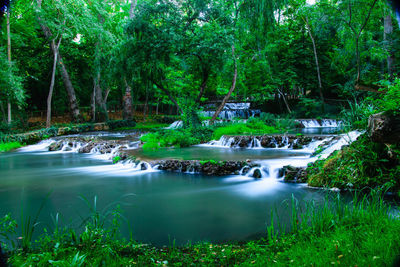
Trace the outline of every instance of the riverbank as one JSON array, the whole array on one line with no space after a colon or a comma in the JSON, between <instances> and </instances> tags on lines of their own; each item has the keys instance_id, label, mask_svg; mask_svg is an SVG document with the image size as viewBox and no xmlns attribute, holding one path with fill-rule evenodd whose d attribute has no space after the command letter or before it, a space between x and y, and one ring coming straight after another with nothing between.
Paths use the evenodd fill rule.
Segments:
<instances>
[{"instance_id":1,"label":"riverbank","mask_svg":"<svg viewBox=\"0 0 400 267\"><path fill-rule=\"evenodd\" d=\"M227 242L216 244L204 243L175 247L173 239L169 247L156 247L122 239L118 235L119 212L115 212L113 217L111 227L107 229L99 220L102 216L92 216L84 231L79 233L73 229L67 229L57 228L54 233L46 233L38 241L31 244L23 250L17 249L9 251L8 263L14 266L26 265L38 266L52 264L59 266L69 265L92 266L130 266L134 265L143 266L160 266L211 265L230 266L234 265L281 266L293 265L298 266L325 266L338 264L348 266L394 266L400 260L400 220L390 212L390 207L377 197L365 197L361 199L355 198L351 205L344 204L339 198L332 204L325 204L319 207L310 202L307 209L300 213L300 208L294 205L292 211L294 220L288 233L277 235L281 228L280 222L273 219L266 229L265 238L243 243ZM297 200L292 199L292 204Z\"/></svg>"}]
</instances>

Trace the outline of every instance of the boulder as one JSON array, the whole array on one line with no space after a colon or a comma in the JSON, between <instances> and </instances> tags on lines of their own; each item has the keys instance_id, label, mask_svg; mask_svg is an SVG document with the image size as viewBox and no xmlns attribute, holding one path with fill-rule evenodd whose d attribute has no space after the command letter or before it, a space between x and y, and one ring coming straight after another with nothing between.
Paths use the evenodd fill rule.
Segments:
<instances>
[{"instance_id":1,"label":"boulder","mask_svg":"<svg viewBox=\"0 0 400 267\"><path fill-rule=\"evenodd\" d=\"M284 180L285 182L300 183L304 183L307 181L306 168L302 167L294 167L290 165L288 166L284 166L283 168L285 175Z\"/></svg>"},{"instance_id":2,"label":"boulder","mask_svg":"<svg viewBox=\"0 0 400 267\"><path fill-rule=\"evenodd\" d=\"M373 142L389 144L400 144L400 117L398 114L397 116L388 114L382 112L380 113L374 114L369 117L368 126L369 134Z\"/></svg>"},{"instance_id":3,"label":"boulder","mask_svg":"<svg viewBox=\"0 0 400 267\"><path fill-rule=\"evenodd\" d=\"M259 170L258 168L254 170L253 175L254 178L258 179L262 178L262 174L260 168Z\"/></svg>"}]
</instances>

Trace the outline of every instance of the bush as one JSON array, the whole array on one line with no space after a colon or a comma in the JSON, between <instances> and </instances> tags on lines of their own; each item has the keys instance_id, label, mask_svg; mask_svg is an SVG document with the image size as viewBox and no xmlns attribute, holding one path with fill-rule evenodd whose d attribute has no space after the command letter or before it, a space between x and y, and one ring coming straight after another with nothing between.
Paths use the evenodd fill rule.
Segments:
<instances>
[{"instance_id":1,"label":"bush","mask_svg":"<svg viewBox=\"0 0 400 267\"><path fill-rule=\"evenodd\" d=\"M383 97L375 100L375 105L377 105L381 111L390 112L388 113L396 114L394 115L400 114L400 78L396 78L393 82L390 82L385 80L380 82L382 84L387 85L387 89L383 95Z\"/></svg>"}]
</instances>

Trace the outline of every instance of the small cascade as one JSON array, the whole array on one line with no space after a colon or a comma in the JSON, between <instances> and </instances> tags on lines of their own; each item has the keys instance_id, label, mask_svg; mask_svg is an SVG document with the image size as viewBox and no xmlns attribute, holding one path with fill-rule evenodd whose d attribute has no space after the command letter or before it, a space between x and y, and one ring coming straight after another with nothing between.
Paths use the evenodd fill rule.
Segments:
<instances>
[{"instance_id":1,"label":"small cascade","mask_svg":"<svg viewBox=\"0 0 400 267\"><path fill-rule=\"evenodd\" d=\"M340 138L337 138L331 142L329 144L321 153L318 157L325 159L335 151L340 150L343 146L348 145L355 141L362 133L363 132L357 131L353 131L348 133L340 135Z\"/></svg>"},{"instance_id":2,"label":"small cascade","mask_svg":"<svg viewBox=\"0 0 400 267\"><path fill-rule=\"evenodd\" d=\"M20 148L16 151L23 152L35 152L44 151L48 151L48 148L52 143L57 142L53 139L47 139L49 140L44 140L39 142L38 144L30 145Z\"/></svg>"},{"instance_id":3,"label":"small cascade","mask_svg":"<svg viewBox=\"0 0 400 267\"><path fill-rule=\"evenodd\" d=\"M286 135L282 137L282 143L283 147L281 147L285 149L289 148L289 140L288 135L287 137ZM295 140L297 140L296 138Z\"/></svg>"},{"instance_id":4,"label":"small cascade","mask_svg":"<svg viewBox=\"0 0 400 267\"><path fill-rule=\"evenodd\" d=\"M222 136L219 140L215 140L211 141L206 144L202 144L197 146L210 147L240 148L257 149L269 148L284 149L294 149L298 150L305 149L311 149L315 148L323 142L332 138L331 136L307 136L285 135L264 135L262 136Z\"/></svg>"},{"instance_id":5,"label":"small cascade","mask_svg":"<svg viewBox=\"0 0 400 267\"><path fill-rule=\"evenodd\" d=\"M261 112L260 110L254 109L250 109L250 103L226 103L223 109L219 114L219 118L226 120L231 120L235 118L241 118L246 119L250 117L253 117L260 114ZM209 109L202 112L201 111L201 115L207 117L211 117L215 114L215 109L214 105L208 105L204 108Z\"/></svg>"},{"instance_id":6,"label":"small cascade","mask_svg":"<svg viewBox=\"0 0 400 267\"><path fill-rule=\"evenodd\" d=\"M228 147L228 148L232 147L235 141L235 138L233 137L229 137L223 136L217 141L212 141L205 145L219 147Z\"/></svg>"},{"instance_id":7,"label":"small cascade","mask_svg":"<svg viewBox=\"0 0 400 267\"><path fill-rule=\"evenodd\" d=\"M261 142L258 138L254 137L254 139L253 137L247 148L260 149L264 148L262 147ZM230 139L232 139L231 137Z\"/></svg>"},{"instance_id":8,"label":"small cascade","mask_svg":"<svg viewBox=\"0 0 400 267\"><path fill-rule=\"evenodd\" d=\"M166 129L174 129L181 128L183 125L183 121L179 121L181 120L177 121L176 121L172 123L172 124L165 128Z\"/></svg>"},{"instance_id":9,"label":"small cascade","mask_svg":"<svg viewBox=\"0 0 400 267\"><path fill-rule=\"evenodd\" d=\"M341 121L339 121L332 119L324 119L320 120L312 119L301 119L299 120L295 120L298 122L305 128L318 128L325 127L336 128L340 126L341 125Z\"/></svg>"}]
</instances>

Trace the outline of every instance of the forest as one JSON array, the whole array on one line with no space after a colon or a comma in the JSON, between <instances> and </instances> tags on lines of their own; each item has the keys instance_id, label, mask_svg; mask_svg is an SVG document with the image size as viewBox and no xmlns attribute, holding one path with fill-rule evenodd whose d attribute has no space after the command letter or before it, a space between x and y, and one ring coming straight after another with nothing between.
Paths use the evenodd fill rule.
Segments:
<instances>
[{"instance_id":1,"label":"forest","mask_svg":"<svg viewBox=\"0 0 400 267\"><path fill-rule=\"evenodd\" d=\"M331 264L362 266L396 266L400 261L400 85L400 4L389 0L7 0L0 3L0 266L113 266L130 265L182 266L191 265L324 266Z\"/></svg>"}]
</instances>

